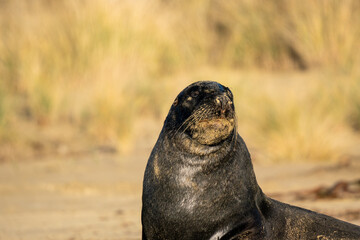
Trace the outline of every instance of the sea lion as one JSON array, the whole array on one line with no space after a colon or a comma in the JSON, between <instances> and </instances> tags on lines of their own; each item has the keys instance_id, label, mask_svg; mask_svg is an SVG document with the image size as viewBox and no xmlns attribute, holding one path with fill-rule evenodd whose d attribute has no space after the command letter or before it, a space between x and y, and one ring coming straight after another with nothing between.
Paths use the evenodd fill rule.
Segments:
<instances>
[{"instance_id":1,"label":"sea lion","mask_svg":"<svg viewBox=\"0 0 360 240\"><path fill-rule=\"evenodd\" d=\"M143 239L252 239L272 239L277 240L288 239L360 239L360 227L328 216L279 202L268 197L263 193L256 180L249 152L243 140L237 132L235 113L232 92L226 87L216 82L202 81L191 84L185 88L176 98L167 116L162 130L148 161L143 181L142 212Z\"/></svg>"}]
</instances>

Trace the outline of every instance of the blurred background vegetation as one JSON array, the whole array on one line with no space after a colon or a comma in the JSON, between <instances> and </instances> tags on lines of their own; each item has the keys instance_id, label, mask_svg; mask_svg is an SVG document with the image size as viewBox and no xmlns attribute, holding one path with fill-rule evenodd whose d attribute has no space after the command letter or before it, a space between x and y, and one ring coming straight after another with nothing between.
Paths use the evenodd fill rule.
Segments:
<instances>
[{"instance_id":1,"label":"blurred background vegetation","mask_svg":"<svg viewBox=\"0 0 360 240\"><path fill-rule=\"evenodd\" d=\"M70 149L81 141L84 145L95 142L114 145L121 152L130 152L143 138L147 130L154 142L173 99L189 83L200 80L214 80L230 87L234 93L240 133L251 148L255 159L266 161L323 161L337 160L357 152L359 144L360 110L360 2L356 0L306 0L302 1L288 0L267 1L263 0L226 1L214 0L192 0L184 2L169 0L118 1L114 0L76 1L35 0L31 1L13 0L0 0L0 159L5 160L40 152L56 150L66 152L65 142ZM155 122L156 132L152 135L153 126L147 122Z\"/></svg>"}]
</instances>

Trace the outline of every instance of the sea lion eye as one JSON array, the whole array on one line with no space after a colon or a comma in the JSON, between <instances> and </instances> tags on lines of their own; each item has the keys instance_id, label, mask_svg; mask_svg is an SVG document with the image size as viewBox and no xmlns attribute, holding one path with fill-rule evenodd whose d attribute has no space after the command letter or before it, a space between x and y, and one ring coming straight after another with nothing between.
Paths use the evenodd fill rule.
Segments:
<instances>
[{"instance_id":1,"label":"sea lion eye","mask_svg":"<svg viewBox=\"0 0 360 240\"><path fill-rule=\"evenodd\" d=\"M199 95L199 91L193 91L192 93L191 91L191 96L195 98Z\"/></svg>"},{"instance_id":2,"label":"sea lion eye","mask_svg":"<svg viewBox=\"0 0 360 240\"><path fill-rule=\"evenodd\" d=\"M173 106L176 106L178 103L178 98L176 98L173 103Z\"/></svg>"}]
</instances>

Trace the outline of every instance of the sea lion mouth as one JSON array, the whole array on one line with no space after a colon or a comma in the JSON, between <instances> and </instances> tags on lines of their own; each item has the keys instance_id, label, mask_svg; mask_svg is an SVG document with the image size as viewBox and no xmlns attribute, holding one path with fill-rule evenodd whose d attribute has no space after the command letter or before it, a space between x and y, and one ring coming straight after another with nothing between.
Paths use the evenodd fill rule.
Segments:
<instances>
[{"instance_id":1,"label":"sea lion mouth","mask_svg":"<svg viewBox=\"0 0 360 240\"><path fill-rule=\"evenodd\" d=\"M203 119L199 121L194 123L190 128L190 134L191 138L204 145L216 145L220 143L224 140L228 138L234 130L235 122L234 118L226 119L228 118L212 118L210 119Z\"/></svg>"},{"instance_id":2,"label":"sea lion mouth","mask_svg":"<svg viewBox=\"0 0 360 240\"><path fill-rule=\"evenodd\" d=\"M207 129L212 130L210 129L221 131L226 131L226 130L231 128L233 126L231 126L234 121L234 119L218 118L215 118L211 119L205 119L201 120L196 124L194 125L198 125L195 127L200 128Z\"/></svg>"}]
</instances>

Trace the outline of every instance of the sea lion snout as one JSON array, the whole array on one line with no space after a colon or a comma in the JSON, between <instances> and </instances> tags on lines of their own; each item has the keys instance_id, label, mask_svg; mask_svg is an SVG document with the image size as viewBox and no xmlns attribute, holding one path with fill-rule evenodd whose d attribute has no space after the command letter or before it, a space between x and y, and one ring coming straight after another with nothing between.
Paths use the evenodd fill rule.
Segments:
<instances>
[{"instance_id":1,"label":"sea lion snout","mask_svg":"<svg viewBox=\"0 0 360 240\"><path fill-rule=\"evenodd\" d=\"M222 87L222 89L212 89L215 90L211 93L207 93L207 95L197 109L193 111L193 114L201 116L200 118L193 122L189 129L190 136L200 144L209 145L215 145L220 143L224 140L230 137L233 132L235 125L234 121L235 117L234 108L230 93L232 92L226 88Z\"/></svg>"},{"instance_id":2,"label":"sea lion snout","mask_svg":"<svg viewBox=\"0 0 360 240\"><path fill-rule=\"evenodd\" d=\"M227 117L232 109L231 110L232 102L227 95L221 95L219 96L217 96L214 101L215 102L216 110L217 115L223 117Z\"/></svg>"}]
</instances>

